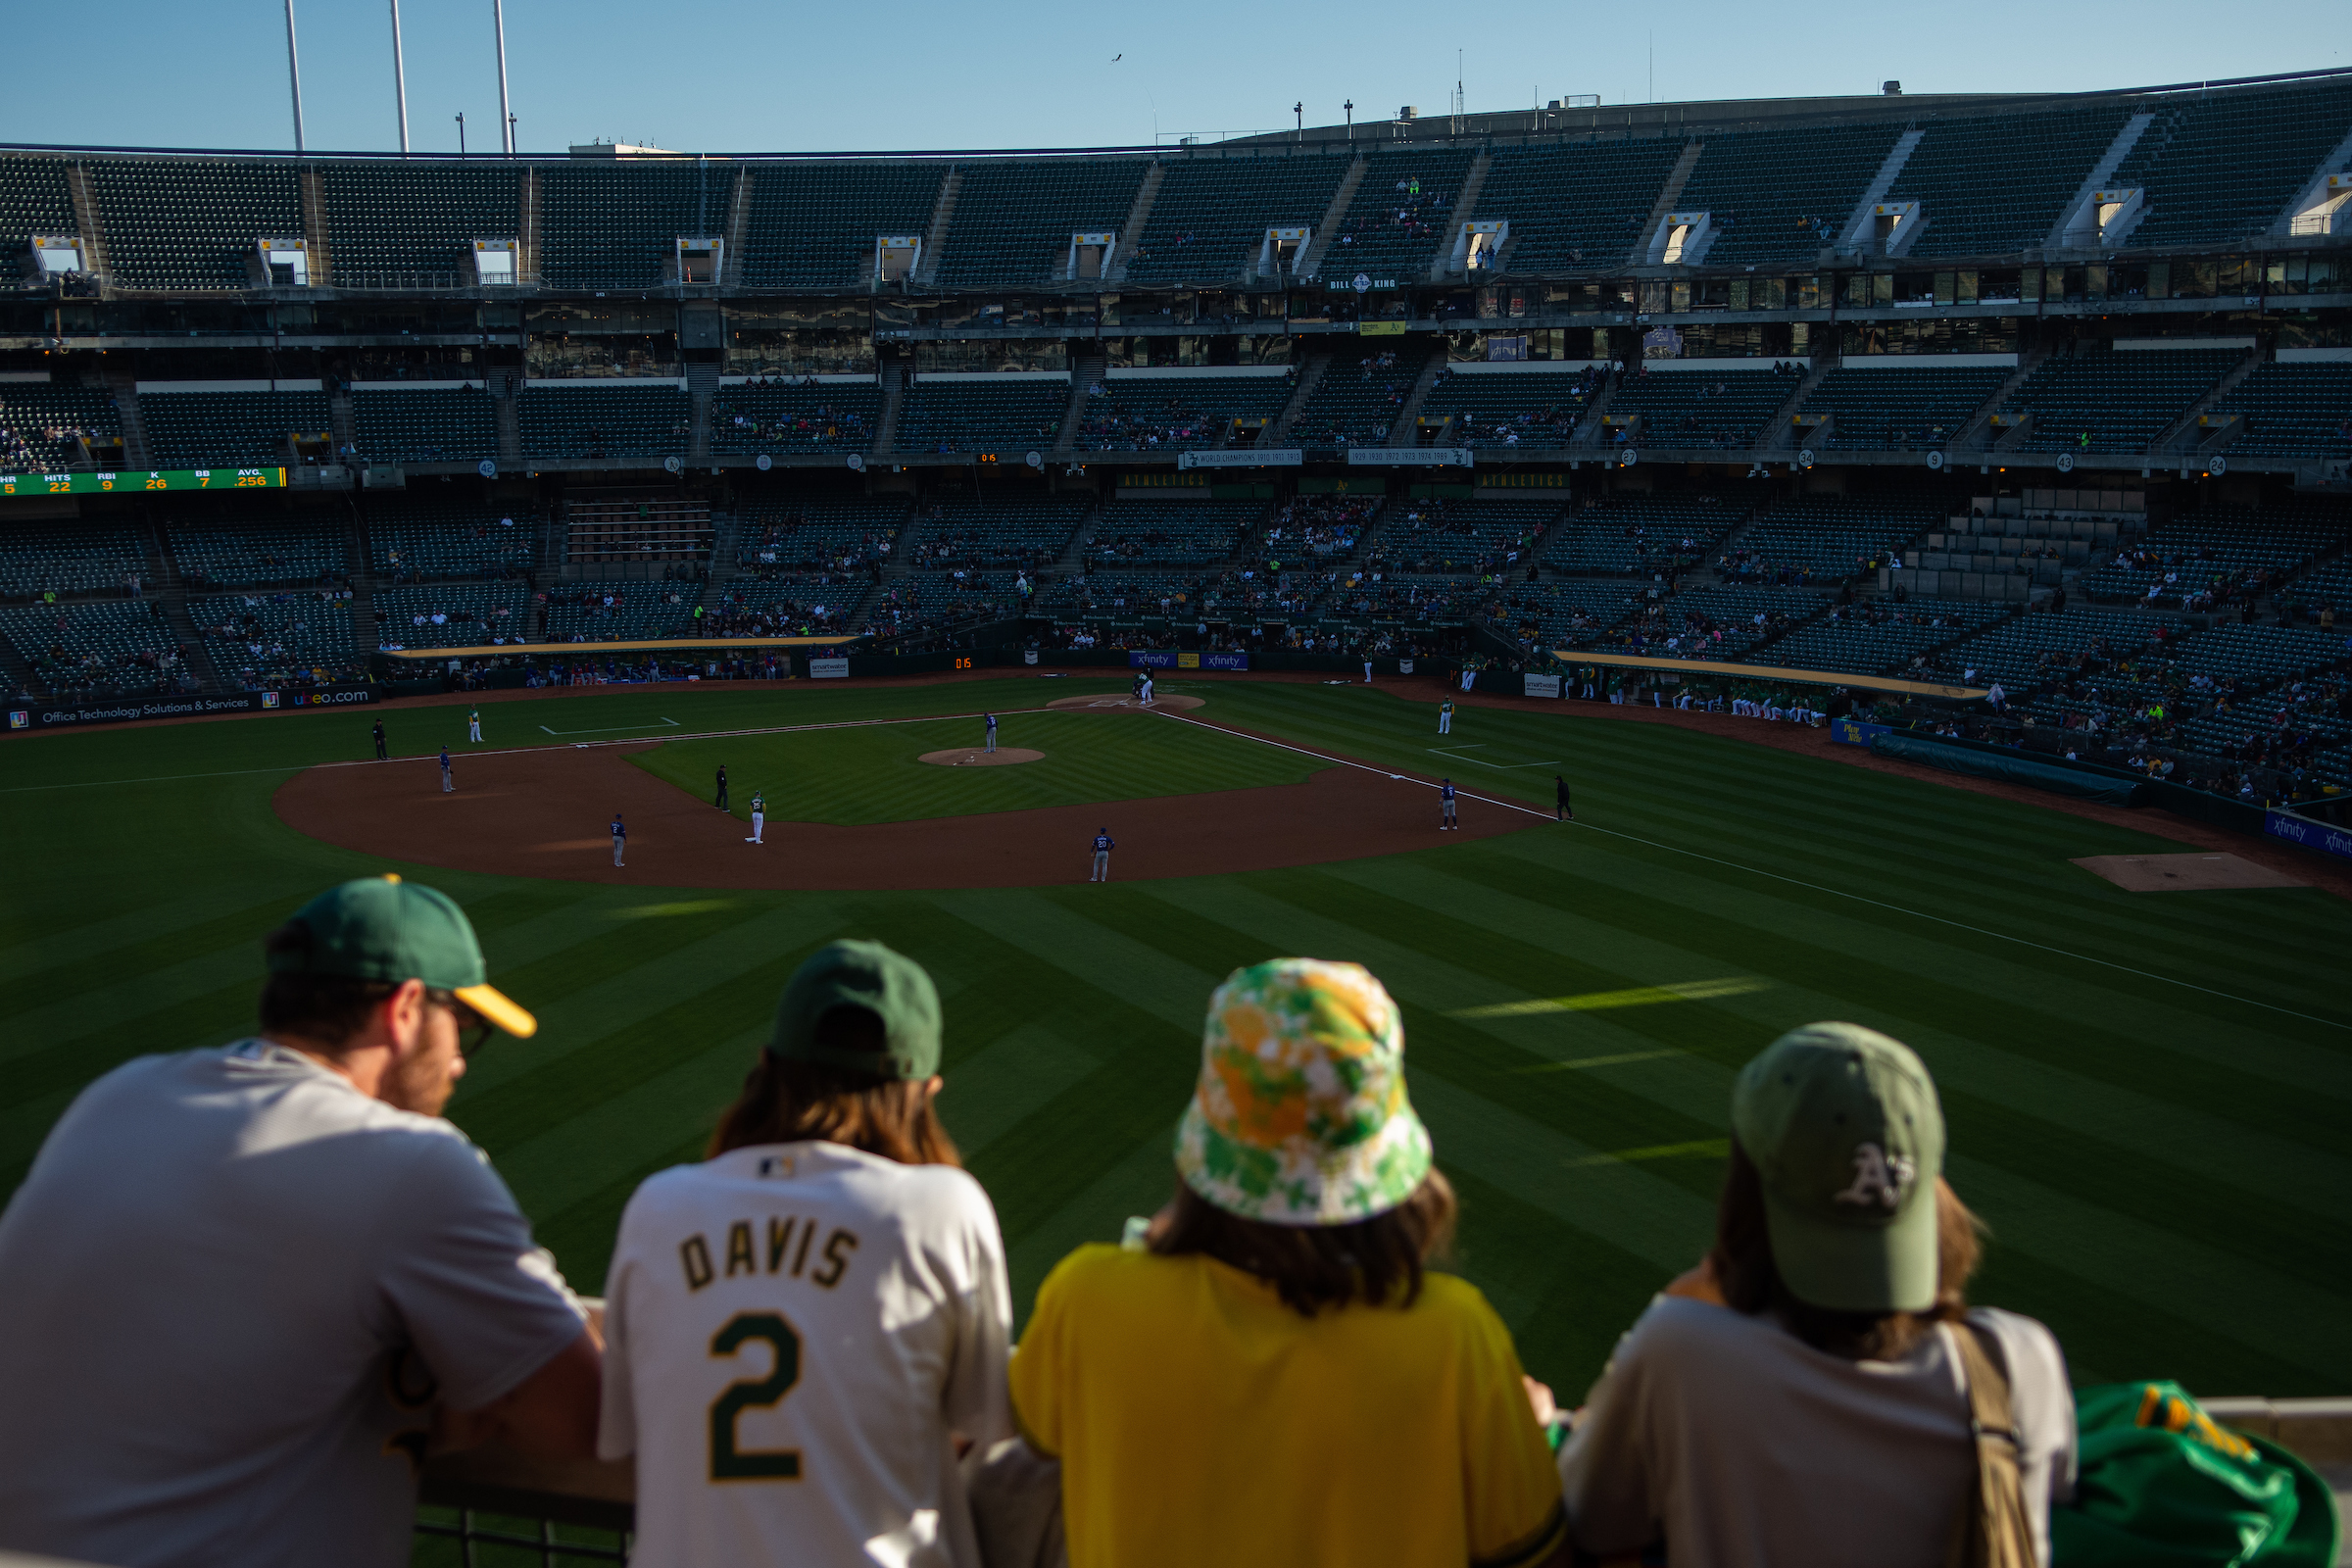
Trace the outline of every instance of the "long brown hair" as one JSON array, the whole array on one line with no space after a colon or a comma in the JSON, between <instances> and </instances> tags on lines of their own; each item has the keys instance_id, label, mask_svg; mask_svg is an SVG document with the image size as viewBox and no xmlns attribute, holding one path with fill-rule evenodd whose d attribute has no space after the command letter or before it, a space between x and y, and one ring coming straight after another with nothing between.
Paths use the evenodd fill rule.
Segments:
<instances>
[{"instance_id":1,"label":"long brown hair","mask_svg":"<svg viewBox=\"0 0 2352 1568\"><path fill-rule=\"evenodd\" d=\"M960 1165L960 1157L922 1084L873 1072L781 1059L763 1049L747 1077L738 1100L722 1113L705 1157L747 1147L806 1141L833 1142L905 1164ZM836 1007L818 1020L818 1044L873 1054L878 1064L884 1060L881 1020L862 1008Z\"/></svg>"},{"instance_id":2,"label":"long brown hair","mask_svg":"<svg viewBox=\"0 0 2352 1568\"><path fill-rule=\"evenodd\" d=\"M1936 1299L1924 1313L1834 1310L1803 1302L1790 1294L1782 1280L1771 1251L1760 1172L1735 1137L1719 1202L1716 1240L1708 1259L1726 1303L1748 1316L1770 1311L1789 1332L1814 1348L1845 1358L1882 1360L1899 1357L1936 1324L1959 1321L1967 1310L1966 1286L1982 1260L1984 1226L1939 1176L1936 1189L1938 1271Z\"/></svg>"},{"instance_id":3,"label":"long brown hair","mask_svg":"<svg viewBox=\"0 0 2352 1568\"><path fill-rule=\"evenodd\" d=\"M1331 1226L1280 1225L1238 1217L1208 1202L1179 1180L1171 1218L1148 1237L1148 1250L1158 1255L1204 1254L1271 1283L1286 1305L1310 1318L1324 1307L1343 1307L1357 1299L1368 1305L1411 1306L1421 1292L1426 1264L1449 1253L1458 1214L1457 1199L1444 1176L1433 1167L1415 1192L1397 1207L1364 1221Z\"/></svg>"}]
</instances>

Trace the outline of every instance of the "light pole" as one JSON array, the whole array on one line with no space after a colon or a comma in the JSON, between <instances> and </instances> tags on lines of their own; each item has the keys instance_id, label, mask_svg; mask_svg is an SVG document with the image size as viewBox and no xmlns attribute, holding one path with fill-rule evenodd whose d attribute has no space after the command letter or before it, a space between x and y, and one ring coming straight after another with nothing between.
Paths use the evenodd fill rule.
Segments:
<instances>
[{"instance_id":1,"label":"light pole","mask_svg":"<svg viewBox=\"0 0 2352 1568\"><path fill-rule=\"evenodd\" d=\"M1294 109L1297 120L1296 134L1298 141L1302 143L1303 135L1303 106L1301 101L1295 102ZM290 16L291 0L288 0Z\"/></svg>"},{"instance_id":2,"label":"light pole","mask_svg":"<svg viewBox=\"0 0 2352 1568\"><path fill-rule=\"evenodd\" d=\"M1348 99L1344 105L1344 109L1347 119L1347 138L1352 142L1352 100Z\"/></svg>"},{"instance_id":3,"label":"light pole","mask_svg":"<svg viewBox=\"0 0 2352 1568\"><path fill-rule=\"evenodd\" d=\"M285 8L294 129L295 151L300 155L305 149L303 115L293 0L286 0Z\"/></svg>"},{"instance_id":4,"label":"light pole","mask_svg":"<svg viewBox=\"0 0 2352 1568\"><path fill-rule=\"evenodd\" d=\"M461 160L465 159L466 155L466 118L464 112L460 112L455 116L461 142Z\"/></svg>"},{"instance_id":5,"label":"light pole","mask_svg":"<svg viewBox=\"0 0 2352 1568\"><path fill-rule=\"evenodd\" d=\"M410 135L405 94L405 74L403 62L399 0L390 0L390 10L400 150L405 158L410 152Z\"/></svg>"},{"instance_id":6,"label":"light pole","mask_svg":"<svg viewBox=\"0 0 2352 1568\"><path fill-rule=\"evenodd\" d=\"M513 117L510 110L503 24L503 0L493 0L502 126L502 130L506 138L506 151L511 157L514 151L513 140Z\"/></svg>"}]
</instances>

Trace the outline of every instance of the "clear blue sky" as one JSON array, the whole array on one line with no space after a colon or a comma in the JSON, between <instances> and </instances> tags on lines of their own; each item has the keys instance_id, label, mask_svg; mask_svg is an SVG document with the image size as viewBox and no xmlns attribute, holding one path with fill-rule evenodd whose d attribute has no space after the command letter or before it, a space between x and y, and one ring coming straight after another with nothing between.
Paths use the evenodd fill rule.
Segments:
<instances>
[{"instance_id":1,"label":"clear blue sky","mask_svg":"<svg viewBox=\"0 0 2352 1568\"><path fill-rule=\"evenodd\" d=\"M1471 110L1500 110L1571 93L1597 93L1609 104L1649 99L1653 24L1623 8L1498 0L1472 9L1367 0L1340 8L1196 1L1164 7L1056 0L1014 8L905 0L893 6L509 0L509 79L523 151L554 151L594 138L650 141L685 152L1148 144L1156 132L1226 132L1290 125L1292 102L1304 99L1309 123L1336 122L1349 97L1360 121L1410 104L1441 114L1454 83L1456 49ZM2274 0L2221 7L2155 0L2093 7L2006 0L1960 8L1879 4L1777 13L1747 0L1693 0L1654 11L1655 97L1687 99L1874 92L1889 76L1916 91L2078 90L2346 66L2343 0ZM282 0L119 0L100 9L19 0L8 8L12 83L0 106L0 141L290 149ZM311 150L396 148L387 0L296 0ZM473 149L494 148L497 102L490 0L403 0L413 146L454 152L460 110Z\"/></svg>"}]
</instances>

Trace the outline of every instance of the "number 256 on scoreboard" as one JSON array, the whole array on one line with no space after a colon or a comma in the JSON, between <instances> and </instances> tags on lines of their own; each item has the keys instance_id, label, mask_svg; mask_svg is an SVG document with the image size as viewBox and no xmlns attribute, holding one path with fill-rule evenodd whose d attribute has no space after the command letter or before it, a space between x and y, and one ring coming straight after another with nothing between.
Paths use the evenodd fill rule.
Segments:
<instances>
[{"instance_id":1,"label":"number 256 on scoreboard","mask_svg":"<svg viewBox=\"0 0 2352 1568\"><path fill-rule=\"evenodd\" d=\"M282 467L255 467L136 471L75 471L52 473L0 474L0 496L21 496L250 488L280 488L286 486L286 470Z\"/></svg>"}]
</instances>

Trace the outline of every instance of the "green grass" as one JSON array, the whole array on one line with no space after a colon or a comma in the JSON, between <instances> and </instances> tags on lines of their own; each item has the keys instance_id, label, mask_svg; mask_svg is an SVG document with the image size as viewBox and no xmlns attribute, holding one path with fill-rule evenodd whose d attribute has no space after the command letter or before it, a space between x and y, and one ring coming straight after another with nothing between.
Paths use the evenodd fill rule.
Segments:
<instances>
[{"instance_id":1,"label":"green grass","mask_svg":"<svg viewBox=\"0 0 2352 1568\"><path fill-rule=\"evenodd\" d=\"M1192 1080L1205 997L1231 967L1282 952L1361 959L1405 1008L1412 1093L1467 1203L1460 1265L1504 1312L1532 1371L1578 1392L1656 1287L1707 1242L1733 1073L1779 1031L1811 1018L1854 1018L1909 1040L1936 1072L1951 1122L1951 1179L1995 1231L1979 1296L2051 1322L2082 1381L2169 1375L2203 1393L2342 1394L2341 1327L2352 1318L2352 1011L2342 980L2352 908L2311 889L2130 896L2068 863L2072 857L2181 849L2127 828L1666 727L1610 721L1580 706L1463 710L1443 742L1431 708L1373 689L1220 681L1201 715L1548 806L1553 770L1575 783L1580 823L1343 864L1183 881L918 894L773 894L500 879L383 862L300 838L271 814L269 794L296 765L368 754L368 714L333 711L0 744L0 796L15 827L0 931L0 1191L14 1187L51 1122L83 1083L133 1054L229 1041L249 1027L262 933L329 879L390 869L426 877L466 904L502 984L543 1016L537 1040L493 1046L462 1087L450 1114L488 1150L574 1281L599 1287L620 1203L646 1173L694 1155L748 1065L786 975L812 947L841 934L880 935L932 966L949 1009L947 1118L1001 1210L1022 1306L1054 1259L1166 1197L1171 1130ZM1100 682L1016 680L935 687L592 694L483 710L493 746L548 730L713 730L999 710L1010 745L1092 723L1123 759L964 773L907 767L928 731L865 730L817 750L797 737L724 742L739 808L762 784L781 817L816 800L842 819L1018 806L1098 787L1152 792L1296 776L1302 759L1158 721L1020 711ZM405 753L463 739L462 708L386 713ZM695 741L651 760L702 794L717 757ZM1501 1003L1586 998L1562 1010L1470 1016Z\"/></svg>"},{"instance_id":2,"label":"green grass","mask_svg":"<svg viewBox=\"0 0 2352 1568\"><path fill-rule=\"evenodd\" d=\"M711 797L719 765L728 768L731 810L748 821L751 795L762 791L768 817L780 821L817 821L852 825L1257 787L1302 781L1323 764L1297 754L1130 711L1095 712L1065 710L1000 714L1000 747L1042 751L1044 760L1014 766L944 767L917 761L926 752L977 748L985 738L979 719L970 717L714 738L668 745L631 757L635 764L702 798Z\"/></svg>"}]
</instances>

